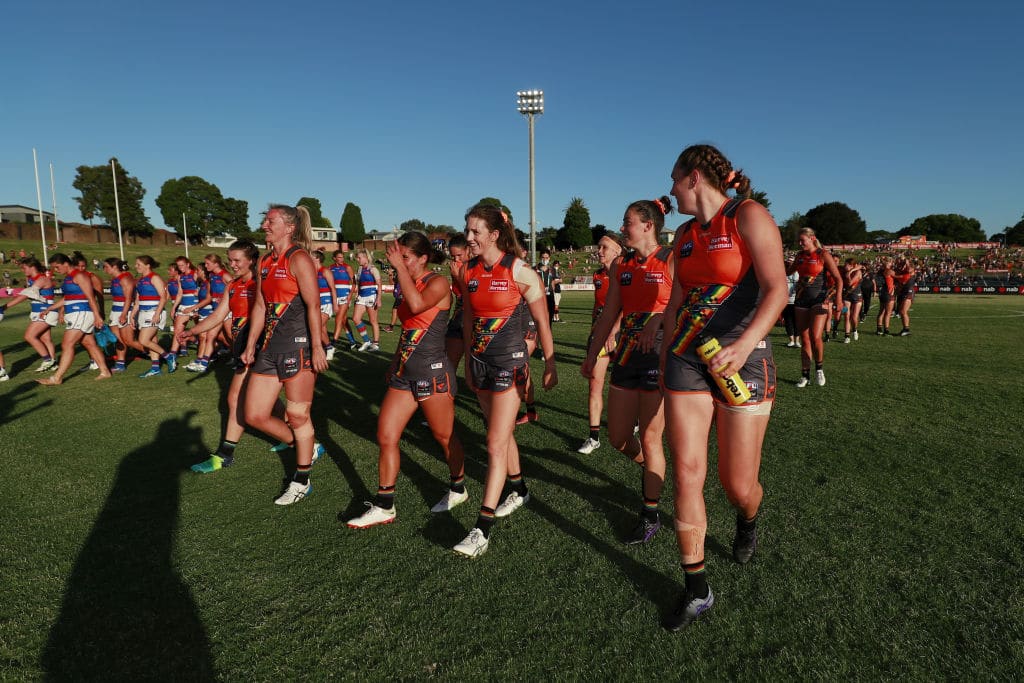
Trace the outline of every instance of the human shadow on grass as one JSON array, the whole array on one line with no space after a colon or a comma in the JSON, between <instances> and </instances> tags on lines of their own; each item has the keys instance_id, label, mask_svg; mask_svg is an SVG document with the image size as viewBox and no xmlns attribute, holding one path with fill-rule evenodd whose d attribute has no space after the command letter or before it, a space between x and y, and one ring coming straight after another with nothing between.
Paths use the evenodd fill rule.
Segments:
<instances>
[{"instance_id":1,"label":"human shadow on grass","mask_svg":"<svg viewBox=\"0 0 1024 683\"><path fill-rule=\"evenodd\" d=\"M678 593L680 587L679 576L673 577L654 569L640 557L641 553L630 553L617 541L611 541L596 535L576 522L568 518L540 499L531 498L528 508L551 524L557 530L589 546L606 557L608 561L617 566L624 578L633 584L638 594L657 606L664 615L669 599Z\"/></svg>"},{"instance_id":2,"label":"human shadow on grass","mask_svg":"<svg viewBox=\"0 0 1024 683\"><path fill-rule=\"evenodd\" d=\"M531 453L521 453L521 458L524 464L523 469L528 479L545 482L563 489L567 495L577 496L587 501L605 517L616 538L623 538L636 522L641 499L639 491L640 467L636 467L637 481L636 489L632 489L622 482L589 468L588 474L606 483L602 484L589 484L571 476L559 473L541 463L537 458L542 457L556 461L563 454L549 450L542 456L535 451Z\"/></svg>"},{"instance_id":3,"label":"human shadow on grass","mask_svg":"<svg viewBox=\"0 0 1024 683\"><path fill-rule=\"evenodd\" d=\"M48 680L214 680L215 672L207 633L189 589L175 569L173 555L179 508L179 478L203 452L201 428L191 424L194 412L161 423L153 440L129 453L121 462L113 485L68 578L60 614L52 627L40 662Z\"/></svg>"},{"instance_id":4,"label":"human shadow on grass","mask_svg":"<svg viewBox=\"0 0 1024 683\"><path fill-rule=\"evenodd\" d=\"M329 423L333 422L344 428L370 440L374 441L377 419L370 406L380 403L375 393L370 401L367 396L359 396L353 391L353 387L333 374L326 374L318 378L312 416L318 439L325 447L325 456L331 460L345 479L349 487L353 501L347 508L338 514L338 521L344 521L355 514L356 501L368 500L372 494L357 469L352 459L341 444L330 435Z\"/></svg>"},{"instance_id":5,"label":"human shadow on grass","mask_svg":"<svg viewBox=\"0 0 1024 683\"><path fill-rule=\"evenodd\" d=\"M338 520L344 522L365 512L364 502L373 500L377 485L376 479L371 475L371 481L365 481L350 458L335 455L343 449L331 439L324 442L328 454L348 481L352 497L347 506L337 514ZM439 479L411 457L407 448L402 448L401 473L418 489L420 498L425 501L435 497L439 499L447 489L448 481ZM410 419L402 438L402 444L413 444L426 454L432 454L443 462L440 449L428 427L421 426L422 415L418 410ZM377 418L366 405L365 414L356 417L356 422L372 432L359 435L375 441ZM468 474L475 467L467 461L466 468ZM415 505L414 496L408 496L408 504ZM377 461L375 451L373 462L375 473ZM456 421L456 430L462 429Z\"/></svg>"},{"instance_id":6,"label":"human shadow on grass","mask_svg":"<svg viewBox=\"0 0 1024 683\"><path fill-rule=\"evenodd\" d=\"M0 394L0 424L10 422L41 409L49 408L55 403L51 397L18 413L13 412L20 402L26 400L24 396L40 386L34 382L23 384L6 393Z\"/></svg>"},{"instance_id":7,"label":"human shadow on grass","mask_svg":"<svg viewBox=\"0 0 1024 683\"><path fill-rule=\"evenodd\" d=\"M422 506L428 510L447 492L450 481L447 476L437 476L431 472L416 458L409 455L408 449L402 448L401 472L418 490L419 496L407 496L410 506ZM487 457L486 448L479 449L480 442L455 418L455 432L463 445L465 481L471 497L465 505L472 507L474 499L477 506L482 497L486 473ZM421 532L425 539L441 547L449 548L460 540L467 530L449 513L431 513ZM447 468L441 448L437 443L429 427L420 425L423 419L422 413L418 411L414 415L403 435L401 442L414 445L428 457L432 456Z\"/></svg>"},{"instance_id":8,"label":"human shadow on grass","mask_svg":"<svg viewBox=\"0 0 1024 683\"><path fill-rule=\"evenodd\" d=\"M36 356L33 348L31 355L20 358L11 364L9 371L12 376L16 376L24 372L30 372L35 377L47 377L50 373L47 372L36 374L32 366L37 366L43 362L37 354ZM13 353L14 349L4 349L5 353Z\"/></svg>"},{"instance_id":9,"label":"human shadow on grass","mask_svg":"<svg viewBox=\"0 0 1024 683\"><path fill-rule=\"evenodd\" d=\"M540 463L541 459L562 464L566 464L566 455L559 451L551 449L540 450L521 450L521 460L525 463L523 468L528 478L546 482L560 487L568 493L581 496L603 510L617 537L623 538L636 522L640 497L642 470L638 465L632 468L635 478L635 487L588 465L581 456L572 465L574 471L605 482L606 486L589 485L570 477L556 472ZM728 561L733 562L732 551L709 533L706 537L706 551ZM662 519L664 531L671 531L673 520L670 510L662 509ZM671 472L671 456L666 454L669 459L667 477ZM616 451L611 457L626 457ZM663 502L671 503L670 499L662 498ZM709 466L713 471L715 463L711 462ZM622 511L615 508L616 503L621 506Z\"/></svg>"}]
</instances>

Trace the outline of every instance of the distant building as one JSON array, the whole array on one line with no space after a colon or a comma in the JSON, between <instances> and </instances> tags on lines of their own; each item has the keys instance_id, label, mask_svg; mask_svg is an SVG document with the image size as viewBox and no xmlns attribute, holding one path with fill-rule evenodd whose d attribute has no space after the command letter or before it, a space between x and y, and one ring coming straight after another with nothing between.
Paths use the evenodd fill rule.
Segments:
<instances>
[{"instance_id":1,"label":"distant building","mask_svg":"<svg viewBox=\"0 0 1024 683\"><path fill-rule=\"evenodd\" d=\"M211 248L220 248L225 249L229 247L233 242L237 240L235 236L224 233L207 236L204 240L204 245Z\"/></svg>"},{"instance_id":2,"label":"distant building","mask_svg":"<svg viewBox=\"0 0 1024 683\"><path fill-rule=\"evenodd\" d=\"M21 223L39 223L39 210L21 205L0 205L0 222ZM52 212L43 211L44 221L48 222L52 225L55 218Z\"/></svg>"}]
</instances>

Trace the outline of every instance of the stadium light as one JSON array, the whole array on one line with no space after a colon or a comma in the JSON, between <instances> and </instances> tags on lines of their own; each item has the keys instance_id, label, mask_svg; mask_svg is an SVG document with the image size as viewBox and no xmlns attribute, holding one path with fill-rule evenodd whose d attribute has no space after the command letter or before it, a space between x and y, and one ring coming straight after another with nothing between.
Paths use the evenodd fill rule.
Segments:
<instances>
[{"instance_id":1,"label":"stadium light","mask_svg":"<svg viewBox=\"0 0 1024 683\"><path fill-rule=\"evenodd\" d=\"M530 243L531 265L536 264L536 230L535 207L535 173L534 150L534 116L544 114L544 90L526 90L517 92L517 107L519 112L527 117L529 133L529 190L530 212Z\"/></svg>"}]
</instances>

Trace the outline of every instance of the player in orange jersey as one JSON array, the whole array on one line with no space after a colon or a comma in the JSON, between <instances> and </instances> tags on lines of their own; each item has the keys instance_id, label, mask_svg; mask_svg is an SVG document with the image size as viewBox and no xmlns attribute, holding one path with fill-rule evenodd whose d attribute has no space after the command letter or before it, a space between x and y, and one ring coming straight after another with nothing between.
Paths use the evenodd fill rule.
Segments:
<instances>
[{"instance_id":1,"label":"player in orange jersey","mask_svg":"<svg viewBox=\"0 0 1024 683\"><path fill-rule=\"evenodd\" d=\"M466 215L466 236L471 259L464 269L460 288L463 292L464 337L467 382L476 392L487 426L488 469L482 505L474 528L453 550L469 557L477 557L488 549L490 530L496 517L507 516L529 501L529 494L520 469L519 451L514 436L515 419L522 399L529 368L522 328L520 302L524 299L536 323L545 361L543 384L545 389L553 388L558 382L553 342L540 278L517 256L520 252L513 225L499 207L477 203ZM506 477L512 491L501 500Z\"/></svg>"},{"instance_id":2,"label":"player in orange jersey","mask_svg":"<svg viewBox=\"0 0 1024 683\"><path fill-rule=\"evenodd\" d=\"M765 207L750 199L750 180L711 145L695 145L683 150L672 170L672 191L681 213L695 216L677 230L673 246L676 270L672 296L665 313L664 378L666 411L675 482L675 525L685 583L682 597L663 623L670 631L688 626L715 603L704 570L707 515L703 492L707 473L709 433L713 424L717 431L719 480L737 514L732 556L739 563L749 562L756 548L756 521L763 494L759 478L762 446L775 393L775 368L768 335L786 305L788 292L780 232ZM728 378L738 373L751 395L743 405L732 405L723 394L714 377ZM696 355L701 337L717 338L723 348L706 363ZM725 194L735 189L736 199Z\"/></svg>"},{"instance_id":3,"label":"player in orange jersey","mask_svg":"<svg viewBox=\"0 0 1024 683\"><path fill-rule=\"evenodd\" d=\"M605 378L611 355L615 347L619 326L617 320L597 356L589 378L588 414L589 436L576 451L581 454L587 455L600 447L600 426L603 409L603 398ZM588 343L588 349L593 340L593 329L605 306L610 286L610 270L613 263L622 253L621 243L616 235L610 233L605 235L598 241L597 254L601 267L593 274L594 294L595 299L592 314L592 333Z\"/></svg>"},{"instance_id":4,"label":"player in orange jersey","mask_svg":"<svg viewBox=\"0 0 1024 683\"><path fill-rule=\"evenodd\" d=\"M815 381L818 386L824 386L826 382L823 366L825 328L828 323L829 311L826 301L832 301L836 311L842 310L842 288L837 286L833 291L828 288L826 274L830 275L834 282L839 283L842 279L838 268L831 254L823 249L812 228L804 228L798 233L800 250L786 266L787 274L797 272L800 278L796 286L795 307L797 329L801 339L801 359L802 375L795 385L799 388L806 387L810 382L811 364L813 359L816 373Z\"/></svg>"},{"instance_id":5,"label":"player in orange jersey","mask_svg":"<svg viewBox=\"0 0 1024 683\"><path fill-rule=\"evenodd\" d=\"M240 240L231 244L228 250L228 263L233 274L213 313L189 329L182 330L179 334L179 342L183 344L205 333L216 334L226 324L230 325L229 341L231 345L235 369L226 397L228 410L223 437L217 450L205 461L192 466L191 470L197 473L210 473L232 465L235 449L244 432L244 422L239 412L250 368L239 360L247 345L253 306L256 299L256 282L255 271L259 258L259 250L251 240Z\"/></svg>"},{"instance_id":6,"label":"player in orange jersey","mask_svg":"<svg viewBox=\"0 0 1024 683\"><path fill-rule=\"evenodd\" d=\"M449 280L430 269L429 264L442 261L444 257L434 250L426 236L418 232L407 232L388 246L386 255L404 295L397 311L401 324L401 334L395 355L386 377L387 392L381 405L377 429L377 440L380 446L378 493L365 513L346 523L351 528L361 529L393 522L397 519L394 498L400 463L399 442L408 423L418 408L422 410L435 439L442 448L450 473L450 487L441 500L430 509L435 513L447 512L469 498L465 489L462 443L454 433L455 372L445 352L445 336L452 296Z\"/></svg>"},{"instance_id":7,"label":"player in orange jersey","mask_svg":"<svg viewBox=\"0 0 1024 683\"><path fill-rule=\"evenodd\" d=\"M244 404L245 423L284 443L294 444L296 455L296 471L284 492L275 500L275 504L286 505L301 501L311 492L310 473L314 461L323 450L317 447L310 413L316 376L328 368L325 350L321 342L321 319L316 265L310 255L312 236L309 214L304 206L271 205L261 225L270 249L261 261L258 273L257 296L253 309L249 339L240 360L251 367ZM283 386L286 398L285 420L272 414Z\"/></svg>"},{"instance_id":8,"label":"player in orange jersey","mask_svg":"<svg viewBox=\"0 0 1024 683\"><path fill-rule=\"evenodd\" d=\"M613 354L608 406L608 437L612 445L642 467L641 494L642 502L637 523L624 540L629 544L649 543L661 527L659 507L666 469L662 442L665 423L659 360L662 332L662 317L670 296L673 278L671 249L660 245L659 239L666 213L673 209L668 196L655 200L638 200L628 206L623 218L622 232L629 251L612 264L609 274L610 286L604 308L594 327L586 358L581 368L583 376L591 378L599 357L616 324L620 324L620 338Z\"/></svg>"}]
</instances>

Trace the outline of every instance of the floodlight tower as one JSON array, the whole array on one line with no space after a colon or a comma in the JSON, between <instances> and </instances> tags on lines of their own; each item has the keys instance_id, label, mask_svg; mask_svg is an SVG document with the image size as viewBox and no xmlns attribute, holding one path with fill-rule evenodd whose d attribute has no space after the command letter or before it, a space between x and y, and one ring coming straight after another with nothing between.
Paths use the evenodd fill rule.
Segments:
<instances>
[{"instance_id":1,"label":"floodlight tower","mask_svg":"<svg viewBox=\"0 0 1024 683\"><path fill-rule=\"evenodd\" d=\"M529 191L530 213L530 249L531 265L536 264L536 230L535 207L535 174L534 151L534 116L544 114L544 90L526 90L517 92L517 103L519 112L527 117L529 133Z\"/></svg>"}]
</instances>

